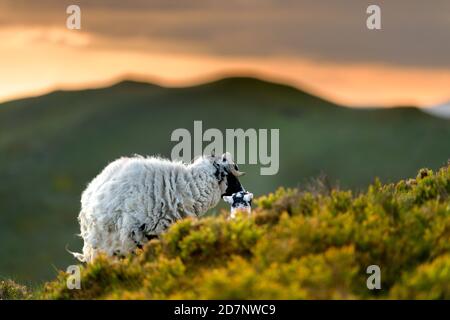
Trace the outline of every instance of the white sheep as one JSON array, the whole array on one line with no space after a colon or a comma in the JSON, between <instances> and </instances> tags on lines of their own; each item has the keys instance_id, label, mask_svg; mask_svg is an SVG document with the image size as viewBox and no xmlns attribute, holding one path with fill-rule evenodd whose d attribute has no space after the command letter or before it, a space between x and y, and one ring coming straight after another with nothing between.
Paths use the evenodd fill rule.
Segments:
<instances>
[{"instance_id":1,"label":"white sheep","mask_svg":"<svg viewBox=\"0 0 450 320\"><path fill-rule=\"evenodd\" d=\"M230 219L234 219L236 216L236 212L241 211L246 212L249 216L251 213L251 205L253 197L253 194L247 191L243 190L232 194L231 196L225 195L223 196L223 200L231 205L231 208Z\"/></svg>"},{"instance_id":2,"label":"white sheep","mask_svg":"<svg viewBox=\"0 0 450 320\"><path fill-rule=\"evenodd\" d=\"M228 196L243 189L237 177L243 174L234 163L230 154L226 153L221 156L203 156L190 164L186 164L153 157L148 158L137 156L130 158L121 158L108 165L88 186L81 196L81 211L78 217L84 242L82 253L71 253L79 260L83 262L91 262L99 252L103 252L110 256L123 256L146 243L150 239L159 235L177 220L190 216L200 216L209 209L216 206L222 196Z\"/></svg>"}]
</instances>

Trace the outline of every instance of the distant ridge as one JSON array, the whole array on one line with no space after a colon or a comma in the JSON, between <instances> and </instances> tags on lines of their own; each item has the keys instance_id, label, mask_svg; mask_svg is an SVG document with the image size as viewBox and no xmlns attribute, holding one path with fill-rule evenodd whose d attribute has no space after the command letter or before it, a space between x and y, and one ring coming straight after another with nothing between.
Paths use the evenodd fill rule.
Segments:
<instances>
[{"instance_id":1,"label":"distant ridge","mask_svg":"<svg viewBox=\"0 0 450 320\"><path fill-rule=\"evenodd\" d=\"M167 86L158 84L150 81L133 79L133 77L123 79L111 84L103 86L95 86L86 88L74 89L57 89L41 95L35 96L24 97L3 102L0 105L7 104L11 102L33 99L50 95L68 92L74 93L79 92L93 92L100 91L104 92L109 90L127 92L131 93L136 91L161 90L190 91L197 92L215 90L230 90L234 92L247 92L254 91L262 93L269 92L272 94L289 97L302 95L304 98L319 101L330 106L348 107L322 97L319 95L313 94L301 88L288 84L265 79L254 76L228 76L191 85L181 86ZM450 101L447 105L437 106L433 108L424 108L420 110L430 114L446 118L450 118ZM415 109L421 109L415 106L393 106L387 107L379 107L375 106L367 107L353 107L352 109L378 110L381 109L400 109L404 108Z\"/></svg>"},{"instance_id":2,"label":"distant ridge","mask_svg":"<svg viewBox=\"0 0 450 320\"><path fill-rule=\"evenodd\" d=\"M127 88L140 87L145 88L152 87L159 88L163 88L162 86L150 82L133 80L128 79L124 79L110 86L109 87L110 88ZM107 87L105 87L105 88L109 88Z\"/></svg>"}]
</instances>

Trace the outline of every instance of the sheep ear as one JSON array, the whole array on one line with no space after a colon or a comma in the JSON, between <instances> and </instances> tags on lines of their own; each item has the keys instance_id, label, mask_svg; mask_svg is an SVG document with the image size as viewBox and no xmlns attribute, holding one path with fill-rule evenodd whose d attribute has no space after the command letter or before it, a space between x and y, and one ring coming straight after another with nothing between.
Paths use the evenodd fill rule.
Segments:
<instances>
[{"instance_id":1,"label":"sheep ear","mask_svg":"<svg viewBox=\"0 0 450 320\"><path fill-rule=\"evenodd\" d=\"M252 200L253 198L253 194L251 193L246 194L244 196L244 200L248 202Z\"/></svg>"},{"instance_id":2,"label":"sheep ear","mask_svg":"<svg viewBox=\"0 0 450 320\"><path fill-rule=\"evenodd\" d=\"M222 155L222 161L225 162L229 163L233 163L233 160L231 154L232 153L226 152Z\"/></svg>"},{"instance_id":3,"label":"sheep ear","mask_svg":"<svg viewBox=\"0 0 450 320\"><path fill-rule=\"evenodd\" d=\"M233 197L231 196L224 196L222 197L224 201L230 204L233 204Z\"/></svg>"}]
</instances>

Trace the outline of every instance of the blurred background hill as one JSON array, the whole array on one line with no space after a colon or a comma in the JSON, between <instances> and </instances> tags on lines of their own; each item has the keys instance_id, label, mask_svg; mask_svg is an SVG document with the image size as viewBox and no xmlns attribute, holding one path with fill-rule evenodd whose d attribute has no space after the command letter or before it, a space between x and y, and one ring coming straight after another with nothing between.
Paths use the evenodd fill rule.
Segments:
<instances>
[{"instance_id":1,"label":"blurred background hill","mask_svg":"<svg viewBox=\"0 0 450 320\"><path fill-rule=\"evenodd\" d=\"M273 176L259 176L260 165L243 165L241 169L249 173L241 181L247 189L258 195L275 190L279 186L302 186L314 177L324 173L332 183L339 183L342 188L362 189L376 177L388 182L411 176L421 167L438 168L445 164L450 156L450 120L429 115L414 107L402 107L379 109L360 109L343 107L289 86L246 77L233 77L191 87L167 88L152 84L127 80L105 88L74 91L57 91L41 96L7 102L0 105L0 276L26 281L38 282L52 278L55 273L54 267L62 269L73 261L65 249L66 244L71 250L78 251L82 242L74 235L79 231L77 220L80 196L87 183L111 161L119 157L136 154L169 156L174 143L170 141L171 132L177 128L186 128L192 132L194 120L202 120L204 131L208 128L280 128L280 172Z\"/></svg>"}]
</instances>

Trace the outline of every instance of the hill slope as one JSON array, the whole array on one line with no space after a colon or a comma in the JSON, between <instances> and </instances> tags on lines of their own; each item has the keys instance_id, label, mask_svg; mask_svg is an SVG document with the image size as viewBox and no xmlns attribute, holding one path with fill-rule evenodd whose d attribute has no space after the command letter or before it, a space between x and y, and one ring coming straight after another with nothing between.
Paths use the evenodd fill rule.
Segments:
<instances>
[{"instance_id":1,"label":"hill slope","mask_svg":"<svg viewBox=\"0 0 450 320\"><path fill-rule=\"evenodd\" d=\"M184 88L165 88L149 84L126 81L108 88L77 91L59 91L43 96L0 104L0 267L0 276L13 276L22 281L49 279L54 272L51 265L61 268L73 262L64 249L66 245L75 250L81 246L80 241L74 236L78 231L77 220L80 195L86 184L109 162L118 157L135 153L168 156L175 143L170 141L171 132L177 128L186 128L193 131L193 120L203 120L203 128L280 128L280 172L274 176L260 176L258 165L241 166L249 174L241 180L246 188L258 195L274 190L278 186L295 186L325 171L331 181L339 180L343 187L363 188L377 175L384 181L393 181L410 175L423 166L437 168L449 159L450 121L429 116L414 108L398 108L387 110L358 110L340 107L294 88L250 78L230 78L194 87Z\"/></svg>"},{"instance_id":2,"label":"hill slope","mask_svg":"<svg viewBox=\"0 0 450 320\"><path fill-rule=\"evenodd\" d=\"M37 297L49 299L346 299L388 298L413 299L450 299L450 165L436 173L422 168L415 179L403 180L395 184L383 185L378 181L371 185L365 193L357 194L347 191L320 189L321 185L312 192L306 192L295 189L279 189L276 193L256 199L258 207L251 218L242 215L231 221L225 219L225 215L194 220L188 219L176 223L158 240L153 240L134 256L118 261L102 257L81 270L81 290L67 290L65 273L61 273L57 279L47 284ZM366 284L368 276L366 268L373 265L380 267L381 290L369 290Z\"/></svg>"}]
</instances>

